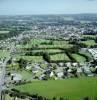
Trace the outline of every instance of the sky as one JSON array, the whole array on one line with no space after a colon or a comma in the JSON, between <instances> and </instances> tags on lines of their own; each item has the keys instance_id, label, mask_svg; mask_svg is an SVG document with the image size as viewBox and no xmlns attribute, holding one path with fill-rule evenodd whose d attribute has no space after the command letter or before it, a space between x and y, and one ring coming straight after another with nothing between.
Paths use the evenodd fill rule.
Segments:
<instances>
[{"instance_id":1,"label":"sky","mask_svg":"<svg viewBox=\"0 0 97 100\"><path fill-rule=\"evenodd\" d=\"M33 15L40 14L69 14L84 13L97 13L97 0L0 0L0 15L18 15L33 14Z\"/></svg>"}]
</instances>

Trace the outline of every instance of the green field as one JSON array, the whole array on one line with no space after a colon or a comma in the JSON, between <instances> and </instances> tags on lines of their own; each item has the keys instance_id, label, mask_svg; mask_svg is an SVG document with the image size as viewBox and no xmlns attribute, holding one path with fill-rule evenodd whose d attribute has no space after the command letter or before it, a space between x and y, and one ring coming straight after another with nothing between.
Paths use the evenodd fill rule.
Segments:
<instances>
[{"instance_id":1,"label":"green field","mask_svg":"<svg viewBox=\"0 0 97 100\"><path fill-rule=\"evenodd\" d=\"M14 100L14 97L9 97L11 96L7 95L5 96L5 100ZM17 100L30 100L28 99L20 99L20 98Z\"/></svg>"},{"instance_id":2,"label":"green field","mask_svg":"<svg viewBox=\"0 0 97 100\"><path fill-rule=\"evenodd\" d=\"M87 56L87 57L90 61L92 58L91 54L88 52L84 52L80 51L79 53L84 55Z\"/></svg>"},{"instance_id":3,"label":"green field","mask_svg":"<svg viewBox=\"0 0 97 100\"><path fill-rule=\"evenodd\" d=\"M9 31L0 31L0 34L5 34L9 33Z\"/></svg>"},{"instance_id":4,"label":"green field","mask_svg":"<svg viewBox=\"0 0 97 100\"><path fill-rule=\"evenodd\" d=\"M28 61L39 62L43 62L44 60L42 56L42 55L37 56L34 54L38 54L42 52L48 52L50 55L52 61L65 61L63 62L67 61L71 61L71 60L64 52L64 50L69 48L73 46L72 44L69 44L69 42L64 40L65 41L58 40L60 41L56 40L53 41L51 40L40 39L31 39L27 44L23 45L22 44L17 46L19 48L21 48L23 49L21 49L22 53L18 55L16 55L17 60L20 58L22 58ZM78 62L82 62L86 61L86 58L80 55L75 53L76 54L72 54L73 58ZM96 44L94 40L86 40L88 41L83 41L83 43L89 46L94 45ZM1 50L0 52L0 57L6 57L4 56L9 55L5 53L7 52L4 53L3 54ZM32 52L32 55L28 56L29 55L24 55L28 52ZM28 51L24 49L25 48L29 48L27 49L32 48L34 49L32 50ZM53 43L52 44L48 44L52 41ZM91 58L89 54L88 53L87 56L89 55L90 59ZM84 55L86 55L85 53Z\"/></svg>"},{"instance_id":5,"label":"green field","mask_svg":"<svg viewBox=\"0 0 97 100\"><path fill-rule=\"evenodd\" d=\"M72 57L78 62L85 62L86 61L85 57L82 56L78 54L72 54Z\"/></svg>"},{"instance_id":6,"label":"green field","mask_svg":"<svg viewBox=\"0 0 97 100\"><path fill-rule=\"evenodd\" d=\"M50 42L50 40L40 39L33 39L26 44L27 45L21 45L17 47L20 48L31 48L33 46L37 45L37 47L42 48L69 48L73 46L66 41L61 41L53 40L53 44L49 44Z\"/></svg>"},{"instance_id":7,"label":"green field","mask_svg":"<svg viewBox=\"0 0 97 100\"><path fill-rule=\"evenodd\" d=\"M63 49L68 48L72 47L72 45L70 44L65 44L59 45L55 44L53 45L39 45L40 48L65 48Z\"/></svg>"},{"instance_id":8,"label":"green field","mask_svg":"<svg viewBox=\"0 0 97 100\"><path fill-rule=\"evenodd\" d=\"M17 60L21 58L22 58L28 61L36 62L40 62L44 61L42 57L43 56L19 56L19 55L15 58L17 58Z\"/></svg>"},{"instance_id":9,"label":"green field","mask_svg":"<svg viewBox=\"0 0 97 100\"><path fill-rule=\"evenodd\" d=\"M34 54L35 53L43 52L47 52L51 54L50 56L52 61L53 60L56 61L57 60L70 61L69 57L64 53L65 54L61 53L64 52L59 48L65 48L63 49L68 48L72 47L73 46L66 41L59 41L55 40L54 39L53 44L49 44L50 40L38 39L33 39L29 41L28 44L24 45L21 45L17 47L19 48L23 47L21 48L30 48L36 45L38 45L33 49L35 50L30 51ZM42 62L43 60L42 55L38 56L29 56L23 55L25 56L17 56L17 59L22 58L29 61L38 62ZM23 51L26 52L30 52L28 51Z\"/></svg>"},{"instance_id":10,"label":"green field","mask_svg":"<svg viewBox=\"0 0 97 100\"><path fill-rule=\"evenodd\" d=\"M50 56L51 58L51 60L57 61L57 60L70 61L69 57L64 53L60 54L62 53L58 54L52 55Z\"/></svg>"},{"instance_id":11,"label":"green field","mask_svg":"<svg viewBox=\"0 0 97 100\"><path fill-rule=\"evenodd\" d=\"M88 38L92 39L90 38L95 39L97 36L97 35L84 35L80 36L83 38L87 38L90 39Z\"/></svg>"},{"instance_id":12,"label":"green field","mask_svg":"<svg viewBox=\"0 0 97 100\"><path fill-rule=\"evenodd\" d=\"M3 58L9 56L9 52L5 50L0 50L0 58Z\"/></svg>"},{"instance_id":13,"label":"green field","mask_svg":"<svg viewBox=\"0 0 97 100\"><path fill-rule=\"evenodd\" d=\"M41 49L39 50L35 50L31 51L34 53L39 52L43 52L54 53L58 53L62 51L58 49Z\"/></svg>"},{"instance_id":14,"label":"green field","mask_svg":"<svg viewBox=\"0 0 97 100\"><path fill-rule=\"evenodd\" d=\"M95 41L93 40L89 40L81 42L83 43L90 47L91 46L96 45Z\"/></svg>"},{"instance_id":15,"label":"green field","mask_svg":"<svg viewBox=\"0 0 97 100\"><path fill-rule=\"evenodd\" d=\"M56 80L52 81L54 80L44 81L34 81L31 83L19 86L16 87L16 89L20 90L22 92L27 92L31 94L35 94L38 93L38 94L51 99L51 98L55 97L59 98L60 97L66 97L70 100L83 100L83 97L87 96L91 99L89 100L97 100L97 99L94 98L97 98L97 78L82 77L84 78L74 79L76 78L71 79L61 80Z\"/></svg>"},{"instance_id":16,"label":"green field","mask_svg":"<svg viewBox=\"0 0 97 100\"><path fill-rule=\"evenodd\" d=\"M27 80L32 78L32 72L27 71L23 70L19 70L18 73L20 73L22 76L23 80Z\"/></svg>"}]
</instances>

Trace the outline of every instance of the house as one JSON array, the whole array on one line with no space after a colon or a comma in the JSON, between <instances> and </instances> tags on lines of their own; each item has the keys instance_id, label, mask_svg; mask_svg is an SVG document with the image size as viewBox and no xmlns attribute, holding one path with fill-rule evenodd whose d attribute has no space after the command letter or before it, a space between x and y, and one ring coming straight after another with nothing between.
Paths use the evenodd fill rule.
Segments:
<instances>
[{"instance_id":1,"label":"house","mask_svg":"<svg viewBox=\"0 0 97 100\"><path fill-rule=\"evenodd\" d=\"M32 68L32 66L26 66L26 70L31 70Z\"/></svg>"},{"instance_id":2,"label":"house","mask_svg":"<svg viewBox=\"0 0 97 100\"><path fill-rule=\"evenodd\" d=\"M79 67L78 66L77 71L78 76L82 75L83 72L81 67Z\"/></svg>"},{"instance_id":3,"label":"house","mask_svg":"<svg viewBox=\"0 0 97 100\"><path fill-rule=\"evenodd\" d=\"M18 82L22 80L22 76L20 74L14 73L12 74L11 75L12 79L14 82Z\"/></svg>"},{"instance_id":4,"label":"house","mask_svg":"<svg viewBox=\"0 0 97 100\"><path fill-rule=\"evenodd\" d=\"M71 67L72 66L71 62L67 62L66 65L67 67Z\"/></svg>"},{"instance_id":5,"label":"house","mask_svg":"<svg viewBox=\"0 0 97 100\"><path fill-rule=\"evenodd\" d=\"M64 75L64 73L62 72L58 72L57 75L58 78L62 78Z\"/></svg>"},{"instance_id":6,"label":"house","mask_svg":"<svg viewBox=\"0 0 97 100\"><path fill-rule=\"evenodd\" d=\"M72 63L73 66L76 67L78 66L78 63Z\"/></svg>"},{"instance_id":7,"label":"house","mask_svg":"<svg viewBox=\"0 0 97 100\"><path fill-rule=\"evenodd\" d=\"M59 63L59 66L62 67L64 66L64 63Z\"/></svg>"},{"instance_id":8,"label":"house","mask_svg":"<svg viewBox=\"0 0 97 100\"><path fill-rule=\"evenodd\" d=\"M54 76L54 72L53 71L50 73L50 77L53 77Z\"/></svg>"},{"instance_id":9,"label":"house","mask_svg":"<svg viewBox=\"0 0 97 100\"><path fill-rule=\"evenodd\" d=\"M69 68L68 71L68 73L71 73L72 71L73 70Z\"/></svg>"},{"instance_id":10,"label":"house","mask_svg":"<svg viewBox=\"0 0 97 100\"><path fill-rule=\"evenodd\" d=\"M34 67L33 69L32 67L32 73L34 73L34 74L38 73L39 69Z\"/></svg>"},{"instance_id":11,"label":"house","mask_svg":"<svg viewBox=\"0 0 97 100\"><path fill-rule=\"evenodd\" d=\"M82 73L83 72L81 67L77 68L77 73Z\"/></svg>"},{"instance_id":12,"label":"house","mask_svg":"<svg viewBox=\"0 0 97 100\"><path fill-rule=\"evenodd\" d=\"M84 73L88 76L94 76L89 67L84 67L83 70L84 68Z\"/></svg>"}]
</instances>

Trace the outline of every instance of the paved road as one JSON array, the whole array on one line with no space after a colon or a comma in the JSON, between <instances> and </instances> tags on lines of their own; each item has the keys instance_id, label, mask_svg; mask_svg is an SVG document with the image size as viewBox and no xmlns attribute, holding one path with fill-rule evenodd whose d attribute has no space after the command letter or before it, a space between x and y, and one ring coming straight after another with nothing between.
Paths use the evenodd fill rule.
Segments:
<instances>
[{"instance_id":1,"label":"paved road","mask_svg":"<svg viewBox=\"0 0 97 100\"><path fill-rule=\"evenodd\" d=\"M3 85L4 85L5 79L6 69L6 65L9 60L10 60L10 56L7 58L6 58L4 62L2 62L1 68L2 66L1 70L0 81L0 86Z\"/></svg>"},{"instance_id":2,"label":"paved road","mask_svg":"<svg viewBox=\"0 0 97 100\"><path fill-rule=\"evenodd\" d=\"M5 60L1 62L0 67L0 100L1 100L1 93L4 88L6 88L5 83L6 70L6 65L8 61L9 61L11 57L11 53L12 53L14 49L14 45L13 45L10 50L10 54L7 58L3 59Z\"/></svg>"}]
</instances>

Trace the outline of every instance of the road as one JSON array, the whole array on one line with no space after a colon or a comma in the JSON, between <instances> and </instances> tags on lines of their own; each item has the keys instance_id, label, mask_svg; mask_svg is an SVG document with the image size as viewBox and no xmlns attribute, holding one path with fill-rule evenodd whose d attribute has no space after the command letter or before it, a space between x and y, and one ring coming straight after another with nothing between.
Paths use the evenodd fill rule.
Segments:
<instances>
[{"instance_id":1,"label":"road","mask_svg":"<svg viewBox=\"0 0 97 100\"><path fill-rule=\"evenodd\" d=\"M93 49L88 49L88 50L92 55L95 61L96 59L97 61L97 50Z\"/></svg>"},{"instance_id":2,"label":"road","mask_svg":"<svg viewBox=\"0 0 97 100\"><path fill-rule=\"evenodd\" d=\"M11 57L11 53L13 52L15 47L14 46L13 44L10 50L10 54L7 58L3 59L5 60L1 62L0 67L0 100L2 100L2 98L1 94L2 90L6 88L5 84L6 78L5 80L6 72L6 65L8 61L9 61Z\"/></svg>"}]
</instances>

